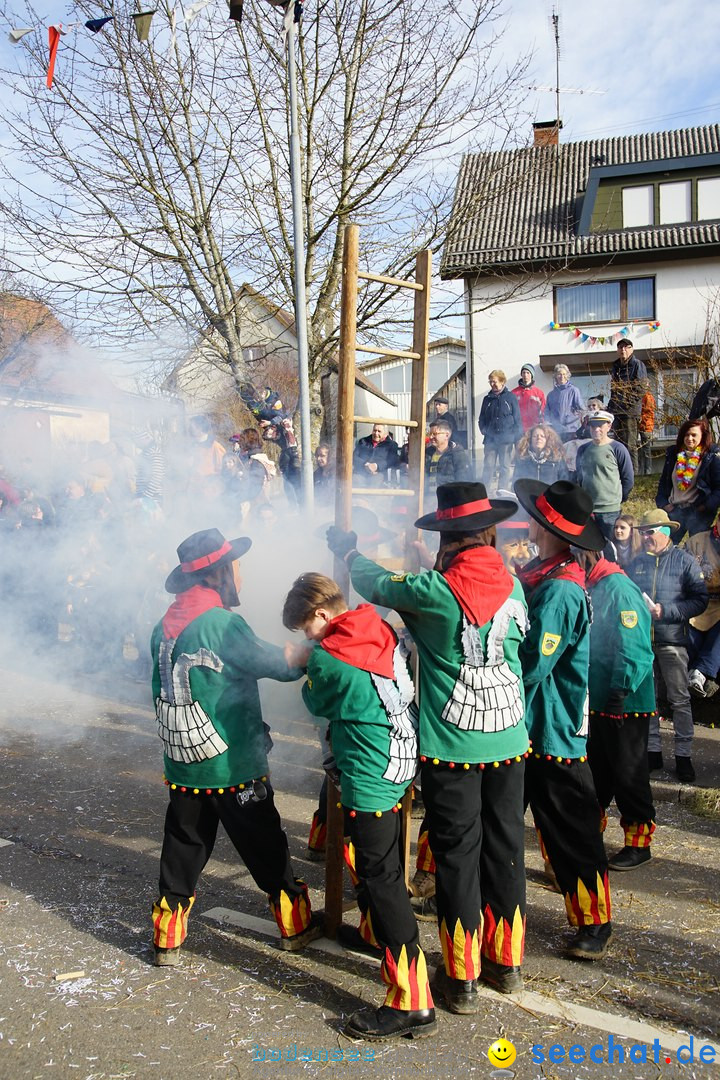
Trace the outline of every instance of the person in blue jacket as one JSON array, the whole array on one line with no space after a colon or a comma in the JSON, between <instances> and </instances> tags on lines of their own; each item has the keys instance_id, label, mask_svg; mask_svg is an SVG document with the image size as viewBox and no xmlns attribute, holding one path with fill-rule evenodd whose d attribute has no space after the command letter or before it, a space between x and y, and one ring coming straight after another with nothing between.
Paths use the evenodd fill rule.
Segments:
<instances>
[{"instance_id":1,"label":"person in blue jacket","mask_svg":"<svg viewBox=\"0 0 720 1080\"><path fill-rule=\"evenodd\" d=\"M481 433L484 437L484 455L483 482L487 490L495 491L509 488L511 477L511 458L513 446L523 436L523 430L518 400L507 388L507 380L504 372L498 369L489 373L490 392L484 397L478 422ZM497 472L497 484L494 482Z\"/></svg>"}]
</instances>

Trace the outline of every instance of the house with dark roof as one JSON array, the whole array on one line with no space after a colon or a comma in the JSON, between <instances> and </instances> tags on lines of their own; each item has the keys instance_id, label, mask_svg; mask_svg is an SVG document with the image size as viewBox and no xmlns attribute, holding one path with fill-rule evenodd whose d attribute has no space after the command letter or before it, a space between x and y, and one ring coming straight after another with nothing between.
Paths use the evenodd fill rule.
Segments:
<instances>
[{"instance_id":1,"label":"house with dark roof","mask_svg":"<svg viewBox=\"0 0 720 1080\"><path fill-rule=\"evenodd\" d=\"M293 409L297 396L297 340L294 316L247 283L237 289L236 300L244 330L242 345L247 381L260 384L273 381L273 375L282 374L282 396L287 406ZM206 343L199 343L179 362L163 383L163 389L181 399L188 413L212 413L234 389L235 381L226 364L218 361L218 354ZM355 382L355 411L357 415L385 418L390 425L396 422L398 414L395 401L385 394L367 375L357 370ZM331 358L321 384L321 396L324 413L322 438L334 439L337 407L337 363ZM368 434L372 428L368 425L358 425L358 435Z\"/></svg>"},{"instance_id":2,"label":"house with dark roof","mask_svg":"<svg viewBox=\"0 0 720 1080\"><path fill-rule=\"evenodd\" d=\"M671 438L710 359L709 317L720 297L720 125L568 143L558 142L558 124L535 125L535 144L528 148L466 155L462 162L440 269L442 278L464 280L468 360L469 428L478 439L477 417L491 369L503 368L512 389L524 362L535 364L538 384L548 391L556 363L567 364L584 397L609 391L609 374L619 337L630 337L637 355L646 363L663 421L659 437Z\"/></svg>"}]
</instances>

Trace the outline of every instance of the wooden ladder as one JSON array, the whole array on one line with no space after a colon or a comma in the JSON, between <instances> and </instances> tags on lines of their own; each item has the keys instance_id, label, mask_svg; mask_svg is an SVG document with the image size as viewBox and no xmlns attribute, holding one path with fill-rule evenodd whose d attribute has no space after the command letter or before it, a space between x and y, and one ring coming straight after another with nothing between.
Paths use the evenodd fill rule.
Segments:
<instances>
[{"instance_id":1,"label":"wooden ladder","mask_svg":"<svg viewBox=\"0 0 720 1080\"><path fill-rule=\"evenodd\" d=\"M422 514L424 480L428 345L432 254L429 249L419 252L416 258L415 280L403 280L359 270L359 230L357 225L347 225L344 233L337 412L336 487L335 524L346 531L351 529L353 495L365 498L404 496L414 499L415 517L409 516L406 532L406 551L416 565L417 558L410 544L419 534L411 523ZM354 413L356 362L357 351L413 360L412 372L410 420L398 421L397 426L410 428L408 458L410 484L404 488L382 487L353 487L354 424L359 423L389 423L388 418L361 416ZM373 281L414 292L413 337L411 351L358 345L356 340L358 281ZM343 815L338 790L329 780L326 853L325 909L325 933L333 939L342 920L343 904ZM409 868L411 808L412 796L409 788L402 802L402 832L406 880ZM350 583L346 563L336 559L334 569L335 578L348 598Z\"/></svg>"}]
</instances>

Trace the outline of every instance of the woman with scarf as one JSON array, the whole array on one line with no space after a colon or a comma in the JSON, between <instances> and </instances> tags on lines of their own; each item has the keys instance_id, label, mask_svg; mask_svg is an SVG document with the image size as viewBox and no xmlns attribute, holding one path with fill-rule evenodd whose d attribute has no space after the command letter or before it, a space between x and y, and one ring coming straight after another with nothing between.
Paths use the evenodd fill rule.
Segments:
<instances>
[{"instance_id":1,"label":"woman with scarf","mask_svg":"<svg viewBox=\"0 0 720 1080\"><path fill-rule=\"evenodd\" d=\"M420 948L417 924L407 894L400 854L401 817L397 809L417 770L417 711L414 701L414 687L408 671L407 650L390 627L368 603L350 611L338 583L319 573L305 573L296 580L284 604L283 621L288 630L302 629L307 639L318 644L309 651L299 645L292 659L308 668L302 696L312 715L329 720L329 739L340 776L341 796L355 858L360 927L355 933L361 950L366 942L381 961L381 976L387 987L384 1003L377 1009L361 1010L350 1018L344 1030L353 1037L382 1041L405 1036L422 1037L432 1033L436 1025L424 954ZM337 934L343 945L352 940L350 933Z\"/></svg>"},{"instance_id":2,"label":"woman with scarf","mask_svg":"<svg viewBox=\"0 0 720 1080\"><path fill-rule=\"evenodd\" d=\"M517 512L514 500L490 500L482 483L454 482L438 486L438 510L417 520L416 527L441 533L436 569L417 575L391 573L356 552L357 536L332 527L328 532L328 547L350 565L352 586L369 601L396 609L416 643L419 657L419 745L423 796L436 868L437 917L444 960L431 983L453 1013L478 1013L477 979L506 994L521 990L525 919L523 787L528 744L518 650L528 623L520 583L508 573L495 546L495 526Z\"/></svg>"},{"instance_id":3,"label":"woman with scarf","mask_svg":"<svg viewBox=\"0 0 720 1080\"><path fill-rule=\"evenodd\" d=\"M514 482L520 479L534 479L549 485L557 480L567 480L569 476L561 440L551 426L544 424L536 424L527 431L516 447L516 462L514 476Z\"/></svg>"},{"instance_id":4,"label":"woman with scarf","mask_svg":"<svg viewBox=\"0 0 720 1080\"><path fill-rule=\"evenodd\" d=\"M696 420L687 420L680 427L675 446L668 449L655 501L658 508L666 510L671 518L680 523L680 528L672 539L675 543L679 542L686 532L691 536L710 528L720 505L720 448L712 440L712 434L707 420L703 418Z\"/></svg>"},{"instance_id":5,"label":"woman with scarf","mask_svg":"<svg viewBox=\"0 0 720 1080\"><path fill-rule=\"evenodd\" d=\"M642 543L638 530L637 532L638 521L632 514L621 514L616 518L613 528L612 546L614 550L616 563L625 570L643 551Z\"/></svg>"}]
</instances>

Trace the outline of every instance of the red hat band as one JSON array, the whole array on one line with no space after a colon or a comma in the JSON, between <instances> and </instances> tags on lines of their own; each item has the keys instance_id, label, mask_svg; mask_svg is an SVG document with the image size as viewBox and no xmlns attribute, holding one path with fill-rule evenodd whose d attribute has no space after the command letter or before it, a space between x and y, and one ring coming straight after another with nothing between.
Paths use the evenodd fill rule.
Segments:
<instances>
[{"instance_id":1,"label":"red hat band","mask_svg":"<svg viewBox=\"0 0 720 1080\"><path fill-rule=\"evenodd\" d=\"M552 507L545 497L545 495L541 495L536 499L535 506L541 512L549 523L569 534L575 536L581 536L587 524L578 524L567 519Z\"/></svg>"}]
</instances>

